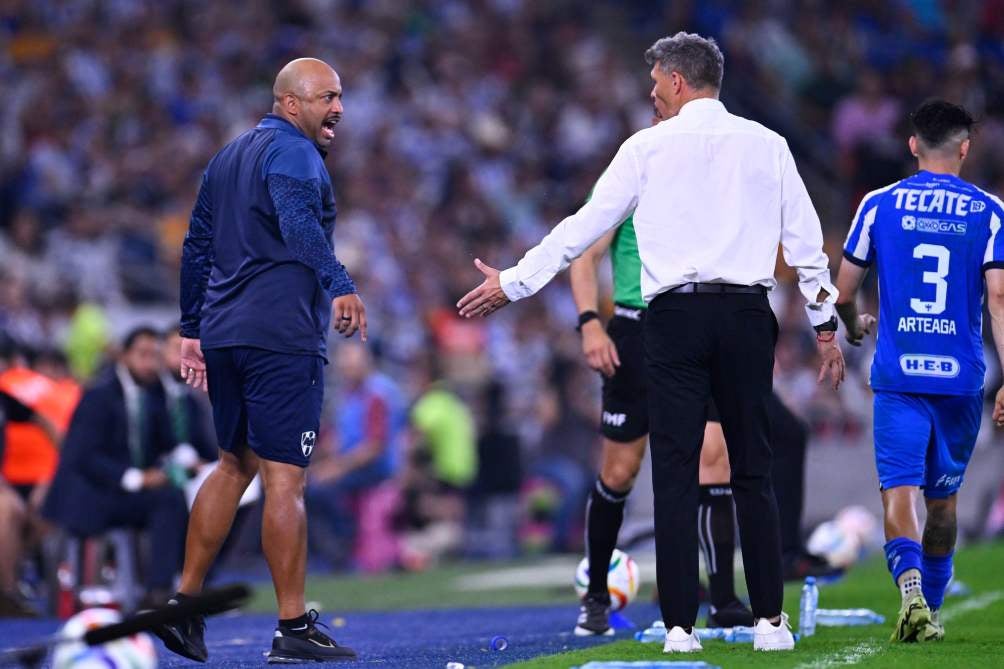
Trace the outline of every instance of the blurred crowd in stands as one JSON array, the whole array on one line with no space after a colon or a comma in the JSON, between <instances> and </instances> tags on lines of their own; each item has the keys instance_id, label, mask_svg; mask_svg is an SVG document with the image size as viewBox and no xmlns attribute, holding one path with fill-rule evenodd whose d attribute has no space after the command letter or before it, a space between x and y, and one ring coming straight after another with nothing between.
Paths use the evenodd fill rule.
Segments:
<instances>
[{"instance_id":1,"label":"blurred crowd in stands","mask_svg":"<svg viewBox=\"0 0 1004 669\"><path fill-rule=\"evenodd\" d=\"M651 83L642 53L658 37L685 29L717 37L727 58L722 100L733 112L753 118L786 135L819 212L834 269L851 216L862 194L913 170L906 144L906 113L926 96L938 95L963 104L981 121L963 177L1000 195L1004 185L1004 0L923 0L806 2L498 0L255 0L205 3L194 0L4 0L0 5L0 328L45 377L87 383L110 364L126 331L146 320L163 329L176 320L179 251L201 172L214 151L270 111L272 78L284 62L306 54L328 60L342 75L345 110L328 163L339 203L335 251L351 272L367 305L372 345L367 350L332 340L330 409L310 496L336 510L312 531L318 552L333 564L385 564L388 551L417 568L457 544L457 520L473 496L484 537L475 547L490 555L506 555L514 544L490 530L515 516L514 493L524 489L524 516L546 515L551 523L542 535L530 521L521 529L524 544L576 548L584 492L595 471L600 382L582 363L568 283L554 281L542 298L509 308L489 321L460 321L453 304L477 280L473 257L503 268L580 204L624 137L649 124ZM849 352L849 381L839 394L817 391L815 349L791 273L781 266L772 302L783 328L777 352L776 387L821 441L860 440L869 430L868 346ZM362 522L378 545L351 547ZM398 531L378 532L377 527L411 528L402 547ZM344 509L381 509L367 518Z\"/></svg>"}]
</instances>

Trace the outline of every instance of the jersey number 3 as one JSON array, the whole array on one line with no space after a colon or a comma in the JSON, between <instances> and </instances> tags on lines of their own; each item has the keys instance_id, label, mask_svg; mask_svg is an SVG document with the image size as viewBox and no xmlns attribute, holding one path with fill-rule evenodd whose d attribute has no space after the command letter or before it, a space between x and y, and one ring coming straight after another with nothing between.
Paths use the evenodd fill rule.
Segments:
<instances>
[{"instance_id":1,"label":"jersey number 3","mask_svg":"<svg viewBox=\"0 0 1004 669\"><path fill-rule=\"evenodd\" d=\"M911 298L910 307L916 312L922 314L935 315L943 313L946 307L947 290L948 285L945 279L949 272L950 252L948 248L938 245L924 243L916 246L913 251L913 259L935 258L938 262L935 271L923 271L923 283L935 285L935 299L931 301L925 301L918 298Z\"/></svg>"}]
</instances>

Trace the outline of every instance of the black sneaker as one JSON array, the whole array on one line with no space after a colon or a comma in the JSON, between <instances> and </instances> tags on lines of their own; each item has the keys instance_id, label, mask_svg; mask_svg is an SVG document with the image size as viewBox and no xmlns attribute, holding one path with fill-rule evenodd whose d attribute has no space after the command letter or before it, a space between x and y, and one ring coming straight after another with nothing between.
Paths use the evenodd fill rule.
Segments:
<instances>
[{"instance_id":1,"label":"black sneaker","mask_svg":"<svg viewBox=\"0 0 1004 669\"><path fill-rule=\"evenodd\" d=\"M303 630L283 630L279 627L275 630L272 647L267 659L267 663L291 663L345 661L357 659L356 652L350 648L338 645L333 639L317 628L319 615L315 609L307 612L308 621Z\"/></svg>"},{"instance_id":2,"label":"black sneaker","mask_svg":"<svg viewBox=\"0 0 1004 669\"><path fill-rule=\"evenodd\" d=\"M785 560L783 575L785 582L804 580L808 576L813 576L818 579L830 579L835 578L843 574L844 570L833 566L823 557L806 552L802 552Z\"/></svg>"},{"instance_id":3,"label":"black sneaker","mask_svg":"<svg viewBox=\"0 0 1004 669\"><path fill-rule=\"evenodd\" d=\"M205 621L204 616L195 615L183 621L156 626L152 630L163 642L167 649L179 655L198 662L205 662L209 655L204 641ZM172 598L168 601L168 605L177 605L177 600Z\"/></svg>"},{"instance_id":4,"label":"black sneaker","mask_svg":"<svg viewBox=\"0 0 1004 669\"><path fill-rule=\"evenodd\" d=\"M578 619L574 632L575 636L590 636L599 635L606 636L613 635L614 631L609 625L610 607L610 601L609 596L604 597L596 594L588 593L583 596Z\"/></svg>"},{"instance_id":5,"label":"black sneaker","mask_svg":"<svg viewBox=\"0 0 1004 669\"><path fill-rule=\"evenodd\" d=\"M720 627L724 628L740 626L752 627L754 624L754 618L752 612L736 599L722 607L718 608L709 605L709 611L707 617L706 626L710 628L715 627Z\"/></svg>"}]
</instances>

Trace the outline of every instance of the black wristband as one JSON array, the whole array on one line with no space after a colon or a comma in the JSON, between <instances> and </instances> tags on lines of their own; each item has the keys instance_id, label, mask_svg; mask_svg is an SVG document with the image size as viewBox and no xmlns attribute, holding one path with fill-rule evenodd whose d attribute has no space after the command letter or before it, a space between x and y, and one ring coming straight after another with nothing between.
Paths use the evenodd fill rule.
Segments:
<instances>
[{"instance_id":1,"label":"black wristband","mask_svg":"<svg viewBox=\"0 0 1004 669\"><path fill-rule=\"evenodd\" d=\"M576 332L580 332L583 326L590 321L599 319L599 316L597 312L592 310L588 310L579 314L578 319L578 324L576 327Z\"/></svg>"},{"instance_id":2,"label":"black wristband","mask_svg":"<svg viewBox=\"0 0 1004 669\"><path fill-rule=\"evenodd\" d=\"M836 316L832 316L830 320L814 327L814 329L817 334L827 332L836 332L838 328L838 322Z\"/></svg>"}]
</instances>

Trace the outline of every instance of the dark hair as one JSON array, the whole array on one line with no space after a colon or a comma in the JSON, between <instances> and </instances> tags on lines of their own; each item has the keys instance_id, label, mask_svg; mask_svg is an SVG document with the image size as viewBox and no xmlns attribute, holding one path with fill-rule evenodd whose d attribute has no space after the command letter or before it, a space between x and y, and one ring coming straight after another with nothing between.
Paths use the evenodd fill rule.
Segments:
<instances>
[{"instance_id":1,"label":"dark hair","mask_svg":"<svg viewBox=\"0 0 1004 669\"><path fill-rule=\"evenodd\" d=\"M140 325L129 331L123 340L123 351L129 351L140 337L149 337L159 341L161 337L160 331L149 325Z\"/></svg>"},{"instance_id":2,"label":"dark hair","mask_svg":"<svg viewBox=\"0 0 1004 669\"><path fill-rule=\"evenodd\" d=\"M943 100L933 99L924 102L909 116L915 135L923 141L929 148L938 148L964 130L968 135L975 122L971 115L962 107Z\"/></svg>"},{"instance_id":3,"label":"dark hair","mask_svg":"<svg viewBox=\"0 0 1004 669\"><path fill-rule=\"evenodd\" d=\"M724 58L714 38L706 38L694 33L680 32L670 37L664 37L656 41L645 53L645 60L650 65L658 64L661 70L667 74L675 70L695 89L712 88L718 91L721 87L724 67Z\"/></svg>"}]
</instances>

